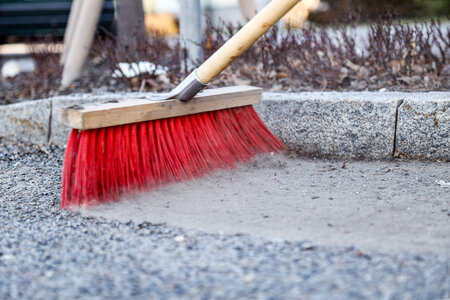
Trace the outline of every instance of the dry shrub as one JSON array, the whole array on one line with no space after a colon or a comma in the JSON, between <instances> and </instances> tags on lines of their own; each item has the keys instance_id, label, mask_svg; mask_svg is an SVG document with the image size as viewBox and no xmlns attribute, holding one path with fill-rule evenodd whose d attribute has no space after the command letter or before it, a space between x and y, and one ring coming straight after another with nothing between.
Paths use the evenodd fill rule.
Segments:
<instances>
[{"instance_id":1,"label":"dry shrub","mask_svg":"<svg viewBox=\"0 0 450 300\"><path fill-rule=\"evenodd\" d=\"M173 88L175 83L186 74L180 71L180 53L178 40L169 38L157 32L153 32L145 39L137 39L136 50L131 53L127 47L119 47L117 38L110 34L98 35L92 51L93 55L101 60L109 69L110 74L114 73L119 74L117 80L126 85L135 91L139 89L158 91ZM134 77L128 78L120 70L119 63L132 63L141 61L154 63L167 68L167 75L158 75L154 72L143 72Z\"/></svg>"},{"instance_id":2,"label":"dry shrub","mask_svg":"<svg viewBox=\"0 0 450 300\"><path fill-rule=\"evenodd\" d=\"M47 38L40 42L38 47L36 42L30 42L28 45L30 52L35 64L35 68L34 72L28 73L21 73L13 78L3 79L0 88L0 104L12 103L22 99L29 99L44 98L56 94L58 89L62 72L62 69L59 64L59 59L60 55L56 53L51 47L56 40L52 38ZM2 61L6 61L5 57Z\"/></svg>"},{"instance_id":3,"label":"dry shrub","mask_svg":"<svg viewBox=\"0 0 450 300\"><path fill-rule=\"evenodd\" d=\"M240 82L254 84L277 90L374 90L382 88L393 90L446 90L450 88L448 73L443 71L449 65L450 47L450 29L443 30L439 20L424 22L416 21L410 24L393 21L391 15L386 15L370 23L364 36L365 46L357 48L356 43L356 35L351 33L356 29L356 22L351 27L336 24L330 28L311 26L305 29L296 31L290 30L284 31L276 26L271 30L230 67L214 83L226 85ZM207 37L205 44L205 55L210 55L237 30L228 24L214 25L208 22Z\"/></svg>"},{"instance_id":4,"label":"dry shrub","mask_svg":"<svg viewBox=\"0 0 450 300\"><path fill-rule=\"evenodd\" d=\"M62 73L62 68L59 62L60 56L55 50L50 48L54 45L54 40L46 41L44 48L38 47L34 44L29 44L31 55L35 63L35 71L30 75L29 89L30 97L33 98L40 95L50 94L50 91L57 91L60 84Z\"/></svg>"}]
</instances>

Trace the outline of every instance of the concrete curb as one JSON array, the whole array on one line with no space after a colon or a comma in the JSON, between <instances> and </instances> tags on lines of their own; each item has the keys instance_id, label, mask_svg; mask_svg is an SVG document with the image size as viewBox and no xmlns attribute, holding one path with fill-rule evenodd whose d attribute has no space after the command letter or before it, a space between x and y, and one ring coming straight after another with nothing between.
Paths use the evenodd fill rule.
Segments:
<instances>
[{"instance_id":1,"label":"concrete curb","mask_svg":"<svg viewBox=\"0 0 450 300\"><path fill-rule=\"evenodd\" d=\"M274 133L291 149L306 155L329 156L363 159L390 159L397 155L402 155L414 158L425 158L450 160L450 92L409 93L389 92L312 92L310 93L263 93L263 102L255 107L262 119ZM9 140L43 144L52 143L63 148L70 130L60 123L59 111L62 107L76 104L136 97L140 94L109 93L105 94L77 94L15 104L0 107L0 136Z\"/></svg>"}]
</instances>

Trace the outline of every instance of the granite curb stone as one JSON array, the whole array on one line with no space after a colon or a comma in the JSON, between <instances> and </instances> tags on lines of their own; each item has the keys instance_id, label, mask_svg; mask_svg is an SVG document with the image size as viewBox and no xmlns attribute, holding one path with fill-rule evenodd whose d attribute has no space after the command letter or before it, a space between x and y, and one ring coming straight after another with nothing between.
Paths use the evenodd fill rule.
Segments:
<instances>
[{"instance_id":1,"label":"granite curb stone","mask_svg":"<svg viewBox=\"0 0 450 300\"><path fill-rule=\"evenodd\" d=\"M313 92L309 93L265 93L263 105L256 106L261 117L272 131L278 137L292 150L308 155L333 156L355 158L388 159L392 157L394 146L396 110L403 97L402 93L380 93L362 92L356 93L320 92Z\"/></svg>"},{"instance_id":2,"label":"granite curb stone","mask_svg":"<svg viewBox=\"0 0 450 300\"><path fill-rule=\"evenodd\" d=\"M26 142L41 145L47 144L50 129L51 107L52 101L48 100L37 100L2 106L0 106L0 137L4 137L11 140Z\"/></svg>"},{"instance_id":3,"label":"granite curb stone","mask_svg":"<svg viewBox=\"0 0 450 300\"><path fill-rule=\"evenodd\" d=\"M406 155L412 158L425 158L450 160L450 93L431 93L427 94L422 94L418 96L405 98L398 110L397 128L396 135L396 150L398 155Z\"/></svg>"}]
</instances>

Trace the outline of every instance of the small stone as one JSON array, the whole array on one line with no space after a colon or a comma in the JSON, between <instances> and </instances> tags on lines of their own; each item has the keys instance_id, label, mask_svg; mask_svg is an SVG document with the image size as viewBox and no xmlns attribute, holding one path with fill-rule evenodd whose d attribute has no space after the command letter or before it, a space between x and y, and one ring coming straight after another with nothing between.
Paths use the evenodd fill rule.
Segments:
<instances>
[{"instance_id":1,"label":"small stone","mask_svg":"<svg viewBox=\"0 0 450 300\"><path fill-rule=\"evenodd\" d=\"M173 239L177 242L181 243L186 241L186 240L185 236L179 235L177 236Z\"/></svg>"},{"instance_id":2,"label":"small stone","mask_svg":"<svg viewBox=\"0 0 450 300\"><path fill-rule=\"evenodd\" d=\"M446 182L448 181L441 180L437 180L436 183L440 186L446 188L450 187L450 181Z\"/></svg>"},{"instance_id":3,"label":"small stone","mask_svg":"<svg viewBox=\"0 0 450 300\"><path fill-rule=\"evenodd\" d=\"M255 275L253 274L248 274L244 276L244 282L249 283L253 281L254 281L255 277Z\"/></svg>"},{"instance_id":4,"label":"small stone","mask_svg":"<svg viewBox=\"0 0 450 300\"><path fill-rule=\"evenodd\" d=\"M306 251L314 250L315 248L315 246L308 242L304 242L306 243L303 243L300 247L301 250Z\"/></svg>"}]
</instances>

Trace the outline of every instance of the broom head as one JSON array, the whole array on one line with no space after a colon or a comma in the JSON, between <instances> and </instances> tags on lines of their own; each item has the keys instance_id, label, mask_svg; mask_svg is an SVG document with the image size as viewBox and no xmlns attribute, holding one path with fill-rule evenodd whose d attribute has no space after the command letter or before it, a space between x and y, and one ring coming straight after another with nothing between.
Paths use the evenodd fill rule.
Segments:
<instances>
[{"instance_id":1,"label":"broom head","mask_svg":"<svg viewBox=\"0 0 450 300\"><path fill-rule=\"evenodd\" d=\"M199 177L219 169L231 169L241 162L246 162L259 153L278 152L286 148L267 128L255 111L252 105L261 101L261 88L239 86L204 91L192 100L187 102L172 100L157 103L142 99L126 100L69 107L62 110L62 122L73 128L68 141L64 159L62 185L62 207L97 205L104 202L118 201L122 196L128 196L173 182L179 182Z\"/></svg>"}]
</instances>

